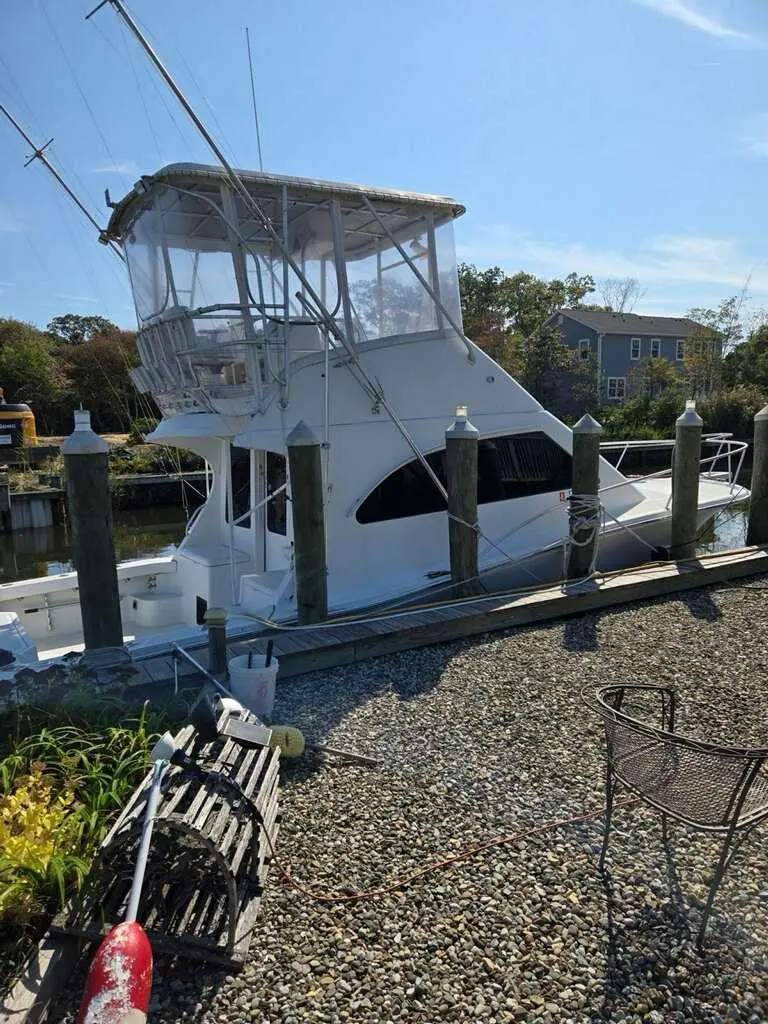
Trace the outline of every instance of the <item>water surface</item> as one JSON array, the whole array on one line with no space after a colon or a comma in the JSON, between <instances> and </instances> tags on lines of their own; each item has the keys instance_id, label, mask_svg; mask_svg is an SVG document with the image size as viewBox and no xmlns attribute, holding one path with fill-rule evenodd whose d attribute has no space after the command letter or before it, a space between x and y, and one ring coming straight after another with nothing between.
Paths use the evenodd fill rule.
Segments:
<instances>
[{"instance_id":1,"label":"water surface","mask_svg":"<svg viewBox=\"0 0 768 1024\"><path fill-rule=\"evenodd\" d=\"M0 583L72 571L70 532L67 525L0 535ZM172 553L183 537L186 521L182 506L172 505L120 511L114 514L116 555L119 561ZM720 514L714 524L704 532L698 549L701 554L741 547L746 543L747 504L734 504Z\"/></svg>"},{"instance_id":2,"label":"water surface","mask_svg":"<svg viewBox=\"0 0 768 1024\"><path fill-rule=\"evenodd\" d=\"M68 572L72 570L70 527L66 524L39 529L19 531L11 534L0 534L0 583ZM172 553L184 535L186 520L184 510L180 505L155 506L114 512L116 557L119 561Z\"/></svg>"}]
</instances>

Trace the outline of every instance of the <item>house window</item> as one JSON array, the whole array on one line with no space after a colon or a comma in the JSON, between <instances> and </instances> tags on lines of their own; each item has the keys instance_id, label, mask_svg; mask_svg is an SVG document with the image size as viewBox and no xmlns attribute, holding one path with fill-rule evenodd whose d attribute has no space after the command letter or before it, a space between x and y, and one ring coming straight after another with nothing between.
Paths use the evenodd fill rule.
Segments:
<instances>
[{"instance_id":1,"label":"house window","mask_svg":"<svg viewBox=\"0 0 768 1024\"><path fill-rule=\"evenodd\" d=\"M693 346L693 350L694 356L702 356L702 340L695 340Z\"/></svg>"},{"instance_id":2,"label":"house window","mask_svg":"<svg viewBox=\"0 0 768 1024\"><path fill-rule=\"evenodd\" d=\"M607 394L609 400L624 400L626 391L626 378L620 377L609 377L607 383Z\"/></svg>"},{"instance_id":3,"label":"house window","mask_svg":"<svg viewBox=\"0 0 768 1024\"><path fill-rule=\"evenodd\" d=\"M565 490L571 486L571 456L542 431L484 439L479 442L477 499L480 505L543 493ZM420 461L413 459L378 484L357 509L356 518L359 523L364 524L417 516L446 510L445 502ZM445 449L427 455L426 460L444 486L446 482L445 467Z\"/></svg>"},{"instance_id":4,"label":"house window","mask_svg":"<svg viewBox=\"0 0 768 1024\"><path fill-rule=\"evenodd\" d=\"M685 357L685 339L679 338L676 341L676 361L682 361Z\"/></svg>"},{"instance_id":5,"label":"house window","mask_svg":"<svg viewBox=\"0 0 768 1024\"><path fill-rule=\"evenodd\" d=\"M631 344L631 359L636 360L640 360L641 344L641 340L639 337L631 338L630 346Z\"/></svg>"},{"instance_id":6,"label":"house window","mask_svg":"<svg viewBox=\"0 0 768 1024\"><path fill-rule=\"evenodd\" d=\"M652 358L658 358L660 355L660 338L651 338L651 347L650 354Z\"/></svg>"},{"instance_id":7,"label":"house window","mask_svg":"<svg viewBox=\"0 0 768 1024\"><path fill-rule=\"evenodd\" d=\"M581 360L587 360L590 355L590 343L589 339L579 339L579 356Z\"/></svg>"}]
</instances>

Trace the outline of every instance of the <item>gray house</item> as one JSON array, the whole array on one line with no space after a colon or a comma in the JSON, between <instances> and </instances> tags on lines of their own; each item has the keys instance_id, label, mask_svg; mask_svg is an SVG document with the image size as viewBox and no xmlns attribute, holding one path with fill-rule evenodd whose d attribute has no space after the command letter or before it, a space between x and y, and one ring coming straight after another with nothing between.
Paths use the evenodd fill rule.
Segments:
<instances>
[{"instance_id":1,"label":"gray house","mask_svg":"<svg viewBox=\"0 0 768 1024\"><path fill-rule=\"evenodd\" d=\"M563 343L577 352L580 359L591 360L596 367L601 403L621 402L633 394L633 372L645 358L664 358L682 375L685 356L702 354L705 350L719 353L721 343L712 331L688 318L666 317L584 310L578 309L558 309L544 324L559 328Z\"/></svg>"}]
</instances>

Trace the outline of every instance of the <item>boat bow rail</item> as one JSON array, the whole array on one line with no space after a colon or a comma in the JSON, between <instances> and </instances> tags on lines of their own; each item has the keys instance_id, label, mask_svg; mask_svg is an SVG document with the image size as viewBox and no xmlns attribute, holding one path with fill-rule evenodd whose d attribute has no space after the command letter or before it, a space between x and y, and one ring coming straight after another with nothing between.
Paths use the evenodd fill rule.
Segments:
<instances>
[{"instance_id":1,"label":"boat bow rail","mask_svg":"<svg viewBox=\"0 0 768 1024\"><path fill-rule=\"evenodd\" d=\"M705 434L702 438L702 457L700 461L703 476L726 481L731 486L731 493L742 490L738 484L747 451L749 446L747 442L734 439L732 433L725 432ZM649 440L611 440L602 442L600 446L601 454L605 456L609 453L618 453L616 460L609 460L616 469L620 469L626 457L632 452L674 451L675 439L651 439ZM636 483L640 480L667 477L671 475L671 466L658 471L629 478ZM600 490L602 492L622 485L618 484Z\"/></svg>"}]
</instances>

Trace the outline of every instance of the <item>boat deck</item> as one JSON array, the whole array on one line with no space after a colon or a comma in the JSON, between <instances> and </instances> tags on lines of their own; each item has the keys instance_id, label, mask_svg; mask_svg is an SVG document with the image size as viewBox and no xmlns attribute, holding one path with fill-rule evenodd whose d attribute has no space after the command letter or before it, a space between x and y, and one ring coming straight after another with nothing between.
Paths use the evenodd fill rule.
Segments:
<instances>
[{"instance_id":1,"label":"boat deck","mask_svg":"<svg viewBox=\"0 0 768 1024\"><path fill-rule=\"evenodd\" d=\"M269 640L274 643L274 655L280 662L280 679L354 662L375 656L549 620L702 587L754 575L768 574L768 547L754 546L677 562L658 562L599 576L576 584L543 586L535 590L491 594L457 601L450 601L392 612L370 611L312 626L273 625L245 616L231 616L227 624L229 656L250 651L264 653ZM125 635L138 668L137 684L164 683L174 679L171 645L174 641L192 652L201 665L207 665L207 634L204 627L197 626L181 632L179 627L145 628ZM82 649L82 643L65 644L57 634L57 648L42 649L40 654L51 657ZM179 677L194 678L196 670L184 662L177 664Z\"/></svg>"}]
</instances>

